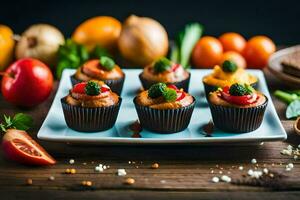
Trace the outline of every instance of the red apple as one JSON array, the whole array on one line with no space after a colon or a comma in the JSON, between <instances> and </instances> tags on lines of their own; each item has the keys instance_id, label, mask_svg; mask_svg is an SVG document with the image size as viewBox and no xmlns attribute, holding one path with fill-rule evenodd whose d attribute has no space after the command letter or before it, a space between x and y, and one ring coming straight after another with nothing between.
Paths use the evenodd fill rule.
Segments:
<instances>
[{"instance_id":1,"label":"red apple","mask_svg":"<svg viewBox=\"0 0 300 200\"><path fill-rule=\"evenodd\" d=\"M6 70L3 77L1 86L2 92L3 97L9 102L18 106L30 107L38 104L42 102L48 98L51 92L53 85L53 76L49 68L45 64L40 61L36 59L29 58L25 58L16 61Z\"/></svg>"}]
</instances>

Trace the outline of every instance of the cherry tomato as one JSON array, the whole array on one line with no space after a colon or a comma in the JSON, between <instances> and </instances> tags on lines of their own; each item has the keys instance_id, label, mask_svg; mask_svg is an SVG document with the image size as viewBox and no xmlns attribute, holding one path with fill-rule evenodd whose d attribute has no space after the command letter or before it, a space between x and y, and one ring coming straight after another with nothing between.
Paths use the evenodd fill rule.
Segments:
<instances>
[{"instance_id":1,"label":"cherry tomato","mask_svg":"<svg viewBox=\"0 0 300 200\"><path fill-rule=\"evenodd\" d=\"M246 68L246 61L242 55L236 52L232 51L227 51L229 52L225 52L222 56L220 63L221 66L223 62L227 60L230 60L234 62L237 66L242 68Z\"/></svg>"},{"instance_id":2,"label":"cherry tomato","mask_svg":"<svg viewBox=\"0 0 300 200\"><path fill-rule=\"evenodd\" d=\"M258 68L262 68L266 66L270 55L274 53L276 49L275 45L271 39L265 36L255 36L250 39L247 43L245 48L243 54L247 62L247 66L249 67Z\"/></svg>"},{"instance_id":3,"label":"cherry tomato","mask_svg":"<svg viewBox=\"0 0 300 200\"><path fill-rule=\"evenodd\" d=\"M5 134L2 141L2 147L3 151L7 158L23 164L36 165L52 165L56 163L56 161L35 141L24 131L13 129L9 129Z\"/></svg>"},{"instance_id":4,"label":"cherry tomato","mask_svg":"<svg viewBox=\"0 0 300 200\"><path fill-rule=\"evenodd\" d=\"M209 36L205 36L200 39L195 46L195 47L192 53L192 61L196 68L211 68L218 64L219 64L220 61L223 53L223 49L221 44L219 40L213 37Z\"/></svg>"},{"instance_id":5,"label":"cherry tomato","mask_svg":"<svg viewBox=\"0 0 300 200\"><path fill-rule=\"evenodd\" d=\"M239 105L247 105L252 103L256 101L257 99L257 94L254 93L253 95L236 96L230 95L229 92L225 92L224 90L221 92L222 98L231 103Z\"/></svg>"},{"instance_id":6,"label":"cherry tomato","mask_svg":"<svg viewBox=\"0 0 300 200\"><path fill-rule=\"evenodd\" d=\"M235 51L239 53L242 53L245 47L246 43L246 42L245 38L241 35L237 33L231 32L227 32L229 33L225 33L219 37L220 42L222 43L224 51Z\"/></svg>"}]
</instances>

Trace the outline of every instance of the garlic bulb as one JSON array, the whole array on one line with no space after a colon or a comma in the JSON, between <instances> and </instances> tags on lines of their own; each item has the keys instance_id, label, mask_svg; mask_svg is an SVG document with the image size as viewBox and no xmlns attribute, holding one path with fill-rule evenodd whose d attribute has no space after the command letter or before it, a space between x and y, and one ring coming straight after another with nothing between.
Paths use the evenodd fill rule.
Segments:
<instances>
[{"instance_id":1,"label":"garlic bulb","mask_svg":"<svg viewBox=\"0 0 300 200\"><path fill-rule=\"evenodd\" d=\"M16 46L16 50L15 54L17 59L28 57L38 59L44 62L50 66L54 67L56 63L56 56L58 49L60 45L64 44L64 37L62 33L58 29L53 26L46 24L36 24L31 26L22 34L20 39Z\"/></svg>"},{"instance_id":2,"label":"garlic bulb","mask_svg":"<svg viewBox=\"0 0 300 200\"><path fill-rule=\"evenodd\" d=\"M133 15L128 17L124 23L118 42L120 52L124 58L136 65L143 67L151 63L161 57L165 56L168 51L168 36L166 31L162 25L158 22L153 19L145 17L138 17Z\"/></svg>"}]
</instances>

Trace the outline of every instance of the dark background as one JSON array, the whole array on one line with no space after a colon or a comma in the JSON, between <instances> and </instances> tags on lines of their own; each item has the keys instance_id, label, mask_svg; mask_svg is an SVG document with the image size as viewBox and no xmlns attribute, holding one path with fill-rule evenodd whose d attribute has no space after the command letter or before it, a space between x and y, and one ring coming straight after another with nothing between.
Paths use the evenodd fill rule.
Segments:
<instances>
[{"instance_id":1,"label":"dark background","mask_svg":"<svg viewBox=\"0 0 300 200\"><path fill-rule=\"evenodd\" d=\"M235 0L219 1L214 0L200 1L185 0L177 1L161 0L157 1L153 0L84 0L80 1L64 0L59 1L49 0L35 0L18 2L10 0L1 2L0 9L0 22L9 25L17 33L22 33L29 25L42 22L53 24L63 31L64 35L69 37L76 26L86 19L98 15L110 15L115 17L122 21L130 14L152 17L162 23L167 30L170 38L173 38L176 32L181 29L188 22L196 21L202 23L205 27L205 34L217 36L224 32L232 31L239 32L247 38L259 34L263 34L272 38L277 45L290 45L300 43L300 1L292 0L279 1L245 0L233 1Z\"/></svg>"}]
</instances>

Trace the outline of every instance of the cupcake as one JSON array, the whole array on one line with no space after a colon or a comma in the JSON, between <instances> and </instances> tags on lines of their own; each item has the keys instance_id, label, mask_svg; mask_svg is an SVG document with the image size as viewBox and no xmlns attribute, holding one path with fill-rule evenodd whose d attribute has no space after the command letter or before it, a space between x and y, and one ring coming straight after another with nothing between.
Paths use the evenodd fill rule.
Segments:
<instances>
[{"instance_id":1,"label":"cupcake","mask_svg":"<svg viewBox=\"0 0 300 200\"><path fill-rule=\"evenodd\" d=\"M146 90L150 88L153 84L161 82L162 83L171 84L175 85L179 89L183 88L184 91L188 91L189 84L190 78L190 73L185 70L180 64L177 64L171 61L164 57L159 59L155 62L145 67L143 71L139 76L140 79L144 89Z\"/></svg>"},{"instance_id":2,"label":"cupcake","mask_svg":"<svg viewBox=\"0 0 300 200\"><path fill-rule=\"evenodd\" d=\"M252 86L252 87L256 88L257 86L258 79L254 76L245 71L245 69L237 66L234 62L227 60L223 62L222 66L216 65L214 68L212 73L203 77L203 82L205 90L206 96L211 92L214 91L220 87L221 88L228 86L230 87L232 84L237 83L247 84Z\"/></svg>"},{"instance_id":3,"label":"cupcake","mask_svg":"<svg viewBox=\"0 0 300 200\"><path fill-rule=\"evenodd\" d=\"M208 101L212 116L213 121L215 126L220 129L227 132L234 132L238 133L249 132L253 131L259 128L262 122L267 105L268 101L267 97L261 93L257 91L249 85L236 83L229 87L227 86L222 89L218 89L218 90L210 93L208 97Z\"/></svg>"},{"instance_id":4,"label":"cupcake","mask_svg":"<svg viewBox=\"0 0 300 200\"><path fill-rule=\"evenodd\" d=\"M101 59L93 59L86 62L79 68L73 76L71 76L71 79L73 86L78 83L81 82L85 81L94 80L102 81L110 87L112 91L116 92L119 96L120 95L122 90L125 77L125 75L119 66L115 64L114 60L108 57L104 56L103 56L99 58Z\"/></svg>"},{"instance_id":5,"label":"cupcake","mask_svg":"<svg viewBox=\"0 0 300 200\"><path fill-rule=\"evenodd\" d=\"M82 82L77 84L72 88L67 96L61 99L64 115L68 127L77 131L84 132L90 132L103 131L112 128L115 123L118 114L122 99L107 86L104 82L100 81L89 81L87 82Z\"/></svg>"},{"instance_id":6,"label":"cupcake","mask_svg":"<svg viewBox=\"0 0 300 200\"><path fill-rule=\"evenodd\" d=\"M162 133L172 133L179 132L187 128L189 124L195 104L195 98L181 89L180 90L174 85L167 85L164 83L156 83L147 90L142 92L134 98L134 102L140 123L143 128L153 132Z\"/></svg>"}]
</instances>

